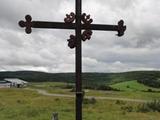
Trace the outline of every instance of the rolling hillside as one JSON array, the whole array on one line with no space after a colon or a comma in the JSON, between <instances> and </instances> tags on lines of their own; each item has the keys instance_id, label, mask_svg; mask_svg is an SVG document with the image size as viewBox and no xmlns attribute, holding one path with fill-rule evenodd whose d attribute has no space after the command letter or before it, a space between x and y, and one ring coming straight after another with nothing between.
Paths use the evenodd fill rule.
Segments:
<instances>
[{"instance_id":1,"label":"rolling hillside","mask_svg":"<svg viewBox=\"0 0 160 120\"><path fill-rule=\"evenodd\" d=\"M160 85L160 79L159 81L160 75L160 71L133 71L133 72L115 73L83 73L83 84L113 84L125 81L136 80L139 82L149 86L153 85ZM0 72L0 79L2 80L5 78L18 78L31 82L43 82L47 81L62 82L72 82L72 84L75 80L75 74L73 73L49 73L33 71L16 71L12 72L10 71L6 71L4 72ZM155 86L151 86L153 87Z\"/></svg>"}]
</instances>

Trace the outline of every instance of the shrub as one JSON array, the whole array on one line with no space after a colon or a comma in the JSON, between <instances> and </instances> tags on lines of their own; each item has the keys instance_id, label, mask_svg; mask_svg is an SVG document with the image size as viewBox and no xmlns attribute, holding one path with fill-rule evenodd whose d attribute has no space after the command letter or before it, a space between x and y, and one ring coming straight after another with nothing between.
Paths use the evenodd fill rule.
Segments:
<instances>
[{"instance_id":1,"label":"shrub","mask_svg":"<svg viewBox=\"0 0 160 120\"><path fill-rule=\"evenodd\" d=\"M131 106L122 106L121 109L128 112L132 112L133 111L133 107Z\"/></svg>"},{"instance_id":2,"label":"shrub","mask_svg":"<svg viewBox=\"0 0 160 120\"><path fill-rule=\"evenodd\" d=\"M160 100L153 100L155 101L148 102L138 106L137 112L160 112Z\"/></svg>"},{"instance_id":3,"label":"shrub","mask_svg":"<svg viewBox=\"0 0 160 120\"><path fill-rule=\"evenodd\" d=\"M109 85L99 84L86 84L88 85L84 85L83 88L86 89L100 90L113 91L121 91L115 88L110 87Z\"/></svg>"},{"instance_id":4,"label":"shrub","mask_svg":"<svg viewBox=\"0 0 160 120\"><path fill-rule=\"evenodd\" d=\"M150 112L151 111L150 108L145 104L141 104L143 105L138 105L137 112L145 112L143 113L147 112Z\"/></svg>"},{"instance_id":5,"label":"shrub","mask_svg":"<svg viewBox=\"0 0 160 120\"><path fill-rule=\"evenodd\" d=\"M67 84L67 86L66 84L64 88L67 89L71 89L75 88L75 85L69 84Z\"/></svg>"},{"instance_id":6,"label":"shrub","mask_svg":"<svg viewBox=\"0 0 160 120\"><path fill-rule=\"evenodd\" d=\"M121 105L125 105L127 103L125 101L117 100L116 100L115 104Z\"/></svg>"},{"instance_id":7,"label":"shrub","mask_svg":"<svg viewBox=\"0 0 160 120\"><path fill-rule=\"evenodd\" d=\"M60 99L58 98L53 99L56 101L60 101Z\"/></svg>"},{"instance_id":8,"label":"shrub","mask_svg":"<svg viewBox=\"0 0 160 120\"><path fill-rule=\"evenodd\" d=\"M70 92L76 92L76 91L75 87L71 89Z\"/></svg>"},{"instance_id":9,"label":"shrub","mask_svg":"<svg viewBox=\"0 0 160 120\"><path fill-rule=\"evenodd\" d=\"M152 89L148 89L147 92L153 92L153 90Z\"/></svg>"},{"instance_id":10,"label":"shrub","mask_svg":"<svg viewBox=\"0 0 160 120\"><path fill-rule=\"evenodd\" d=\"M130 88L130 86L128 85L125 87Z\"/></svg>"},{"instance_id":11,"label":"shrub","mask_svg":"<svg viewBox=\"0 0 160 120\"><path fill-rule=\"evenodd\" d=\"M84 98L83 100L83 104L95 104L96 103L96 99L93 97L91 98Z\"/></svg>"}]
</instances>

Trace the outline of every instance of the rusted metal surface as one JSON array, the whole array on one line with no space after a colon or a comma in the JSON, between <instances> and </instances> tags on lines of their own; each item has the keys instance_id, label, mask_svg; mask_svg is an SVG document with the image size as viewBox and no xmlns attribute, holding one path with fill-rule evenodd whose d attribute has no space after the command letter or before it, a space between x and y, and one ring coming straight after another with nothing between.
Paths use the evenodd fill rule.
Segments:
<instances>
[{"instance_id":1,"label":"rusted metal surface","mask_svg":"<svg viewBox=\"0 0 160 120\"><path fill-rule=\"evenodd\" d=\"M70 14L66 14L66 18L64 18L64 22L67 23L73 23L75 19L75 15L72 11Z\"/></svg>"}]
</instances>

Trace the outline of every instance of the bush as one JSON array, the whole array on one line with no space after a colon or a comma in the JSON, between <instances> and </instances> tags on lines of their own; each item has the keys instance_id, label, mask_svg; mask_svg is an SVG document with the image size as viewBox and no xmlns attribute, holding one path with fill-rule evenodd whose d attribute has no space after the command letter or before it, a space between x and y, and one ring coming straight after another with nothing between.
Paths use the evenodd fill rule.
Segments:
<instances>
[{"instance_id":1,"label":"bush","mask_svg":"<svg viewBox=\"0 0 160 120\"><path fill-rule=\"evenodd\" d=\"M91 98L84 98L83 100L83 104L95 104L96 103L96 99L93 97Z\"/></svg>"},{"instance_id":2,"label":"bush","mask_svg":"<svg viewBox=\"0 0 160 120\"><path fill-rule=\"evenodd\" d=\"M121 109L128 112L132 112L133 111L133 107L131 106L122 106Z\"/></svg>"},{"instance_id":3,"label":"bush","mask_svg":"<svg viewBox=\"0 0 160 120\"><path fill-rule=\"evenodd\" d=\"M160 79L157 77L153 75L149 75L151 76L146 76L143 78L138 79L137 82L138 82L151 87L160 88Z\"/></svg>"},{"instance_id":4,"label":"bush","mask_svg":"<svg viewBox=\"0 0 160 120\"><path fill-rule=\"evenodd\" d=\"M98 87L97 85L97 90L109 90L107 91L115 90L111 87L106 85L99 85Z\"/></svg>"},{"instance_id":5,"label":"bush","mask_svg":"<svg viewBox=\"0 0 160 120\"><path fill-rule=\"evenodd\" d=\"M125 105L127 103L125 101L117 100L116 100L115 104L121 105Z\"/></svg>"},{"instance_id":6,"label":"bush","mask_svg":"<svg viewBox=\"0 0 160 120\"><path fill-rule=\"evenodd\" d=\"M69 91L72 92L76 92L76 90L77 89L73 88Z\"/></svg>"},{"instance_id":7,"label":"bush","mask_svg":"<svg viewBox=\"0 0 160 120\"><path fill-rule=\"evenodd\" d=\"M155 101L145 103L141 105L138 106L137 112L160 112L160 100L153 100Z\"/></svg>"},{"instance_id":8,"label":"bush","mask_svg":"<svg viewBox=\"0 0 160 120\"><path fill-rule=\"evenodd\" d=\"M75 88L75 85L69 84L68 84L63 88L67 89L71 89Z\"/></svg>"},{"instance_id":9,"label":"bush","mask_svg":"<svg viewBox=\"0 0 160 120\"><path fill-rule=\"evenodd\" d=\"M84 85L83 88L86 89L100 90L111 91L121 91L115 88L113 88L107 85L99 84L86 84L88 85Z\"/></svg>"},{"instance_id":10,"label":"bush","mask_svg":"<svg viewBox=\"0 0 160 120\"><path fill-rule=\"evenodd\" d=\"M130 88L130 86L128 85L125 87Z\"/></svg>"},{"instance_id":11,"label":"bush","mask_svg":"<svg viewBox=\"0 0 160 120\"><path fill-rule=\"evenodd\" d=\"M53 99L56 101L60 101L60 99L58 98Z\"/></svg>"},{"instance_id":12,"label":"bush","mask_svg":"<svg viewBox=\"0 0 160 120\"><path fill-rule=\"evenodd\" d=\"M147 92L153 92L153 90L152 89L148 89Z\"/></svg>"},{"instance_id":13,"label":"bush","mask_svg":"<svg viewBox=\"0 0 160 120\"><path fill-rule=\"evenodd\" d=\"M137 109L137 112L142 112L147 113L145 112L150 112L152 110L145 104L141 104L143 105L139 105Z\"/></svg>"}]
</instances>

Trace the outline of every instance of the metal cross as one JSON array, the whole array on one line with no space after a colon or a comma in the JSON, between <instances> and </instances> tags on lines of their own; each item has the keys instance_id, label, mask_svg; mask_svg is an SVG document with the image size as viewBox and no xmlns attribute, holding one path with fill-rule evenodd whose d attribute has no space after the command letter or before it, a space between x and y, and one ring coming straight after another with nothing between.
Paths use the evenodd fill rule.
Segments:
<instances>
[{"instance_id":1,"label":"metal cross","mask_svg":"<svg viewBox=\"0 0 160 120\"><path fill-rule=\"evenodd\" d=\"M82 15L81 10L81 4L82 4L81 0L76 0L75 7L76 5L75 15L72 11L70 14L66 14L66 19L65 17L64 22L52 22L36 21L32 21L32 19L30 15L26 15L25 17L26 21L19 21L19 25L22 27L25 27L25 30L27 34L31 33L32 31L31 27L32 28L39 28L58 29L71 29L75 30L75 35L70 35L70 37L68 40L68 46L71 48L75 48L76 56L76 120L82 120L82 100L83 96L82 87L82 61L81 44L81 40L85 41L86 39L90 40L92 34L92 30L111 31L116 31L118 32L117 36L123 36L125 29L126 31L126 26L124 26L124 24L123 20L120 20L117 25L110 25L90 24L94 21L90 18L90 15L86 15L84 12ZM84 30L83 32L81 31ZM74 22L75 20L75 24Z\"/></svg>"}]
</instances>

